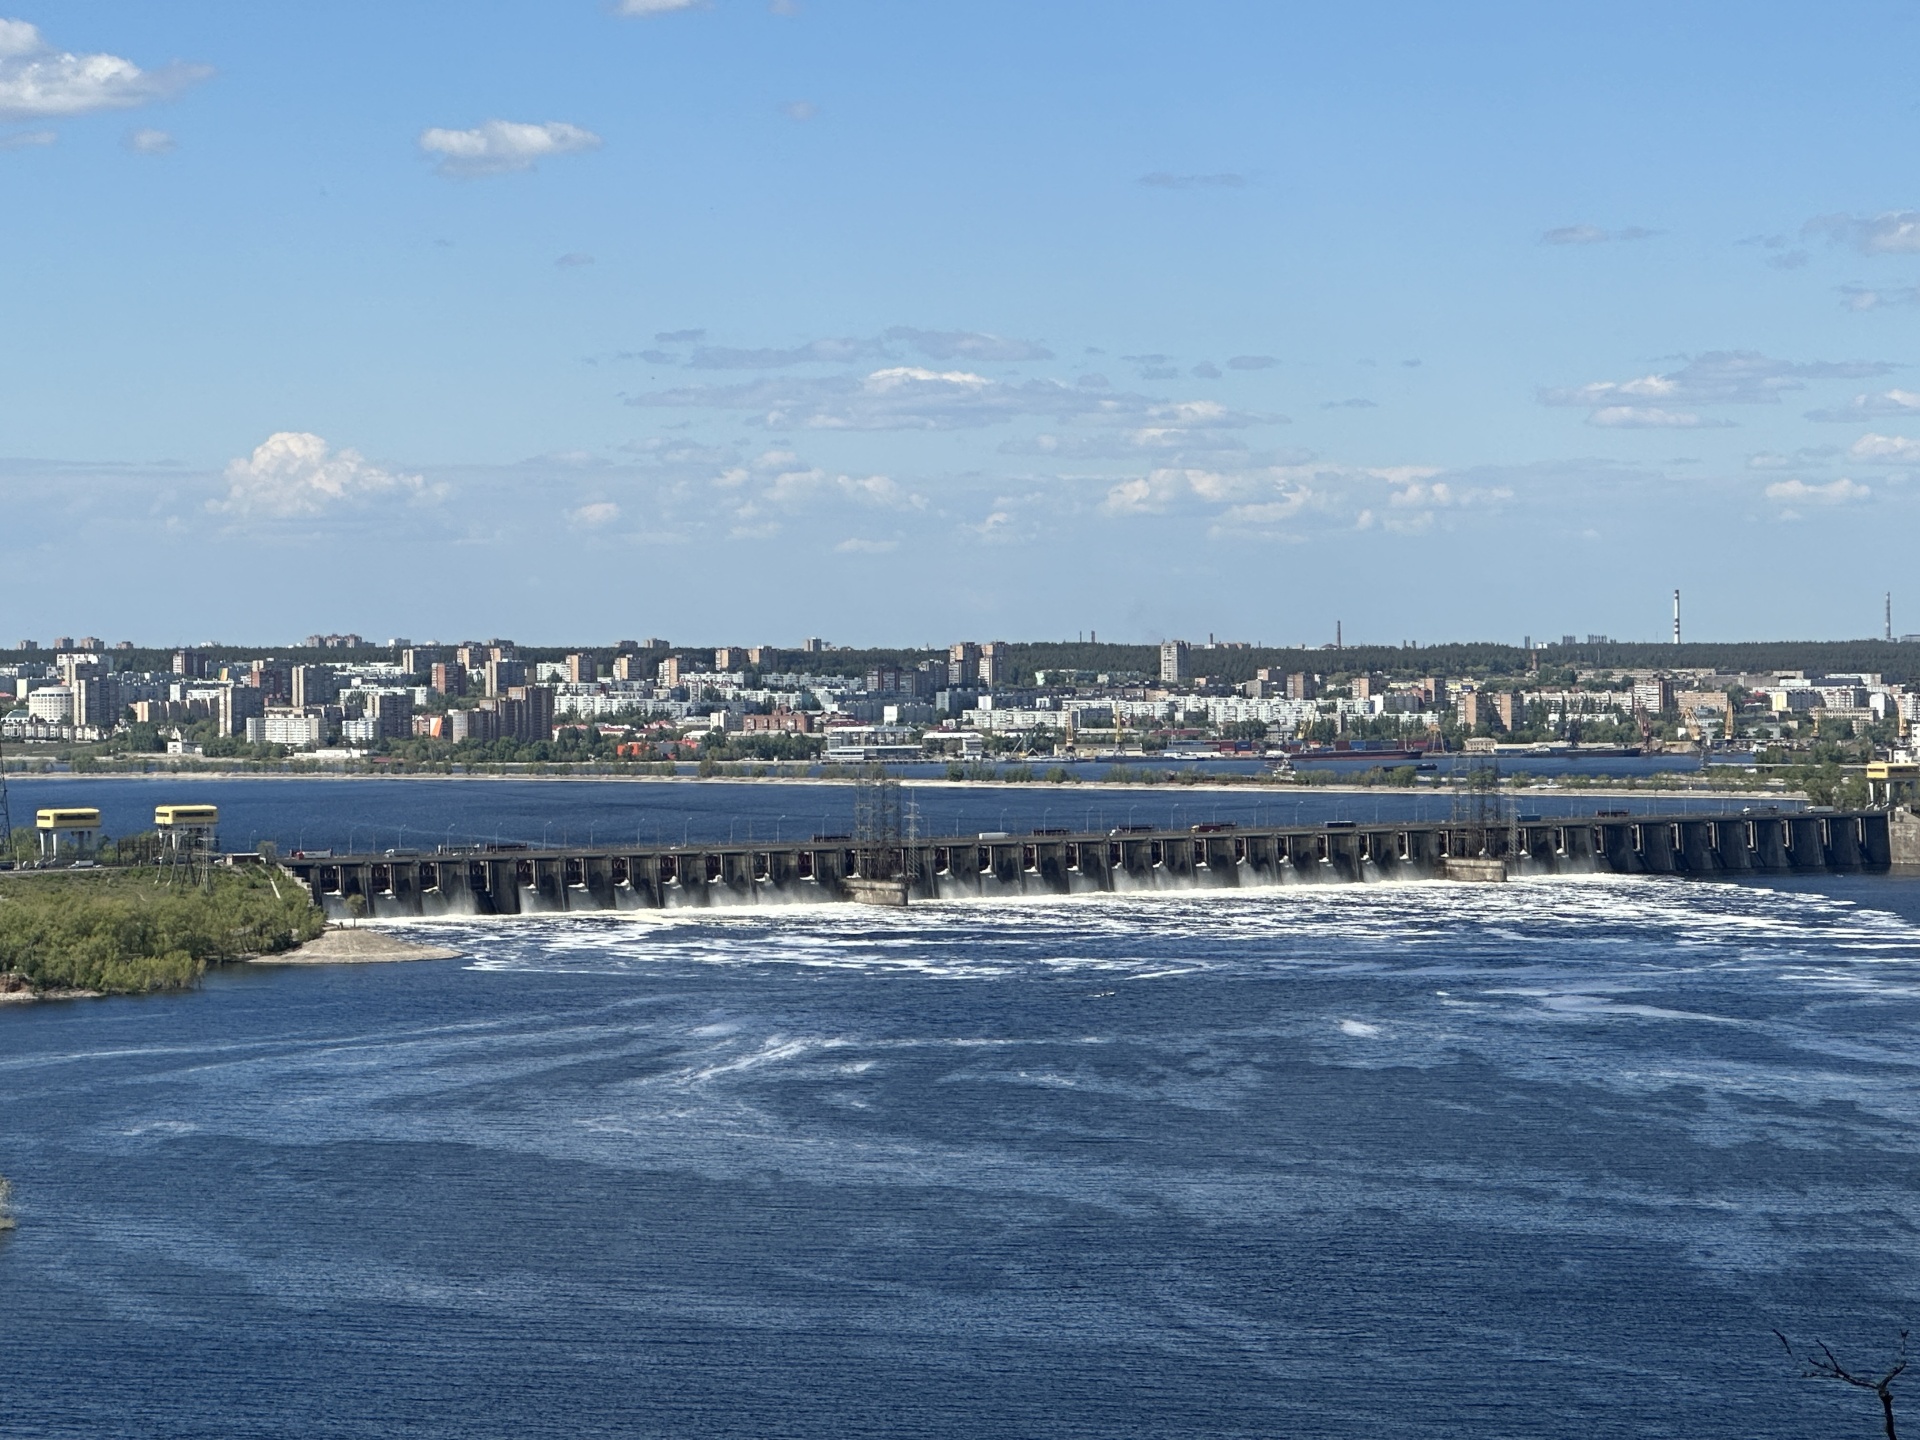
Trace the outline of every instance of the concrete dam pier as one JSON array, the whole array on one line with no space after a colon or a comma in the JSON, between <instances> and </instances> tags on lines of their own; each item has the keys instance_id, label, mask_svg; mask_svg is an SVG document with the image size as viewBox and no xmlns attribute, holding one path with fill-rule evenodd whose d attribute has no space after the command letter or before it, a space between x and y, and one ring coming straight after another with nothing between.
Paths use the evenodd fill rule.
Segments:
<instances>
[{"instance_id":1,"label":"concrete dam pier","mask_svg":"<svg viewBox=\"0 0 1920 1440\"><path fill-rule=\"evenodd\" d=\"M1130 827L1093 832L1051 830L896 840L878 846L839 835L792 841L554 848L499 845L345 855L296 854L283 863L331 916L504 915L778 903L863 902L889 904L952 898L1271 886L1299 883L1404 880L1502 881L1510 877L1570 873L1681 875L1704 878L1819 872L1884 872L1920 861L1913 818L1900 811L1869 810L1537 818L1486 823L1328 823L1317 826L1198 825L1185 829Z\"/></svg>"}]
</instances>

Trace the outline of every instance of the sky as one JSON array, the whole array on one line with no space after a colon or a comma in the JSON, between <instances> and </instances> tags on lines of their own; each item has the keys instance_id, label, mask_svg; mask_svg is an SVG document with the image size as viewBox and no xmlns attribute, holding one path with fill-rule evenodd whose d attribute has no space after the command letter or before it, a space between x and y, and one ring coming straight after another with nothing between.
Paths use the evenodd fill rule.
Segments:
<instances>
[{"instance_id":1,"label":"sky","mask_svg":"<svg viewBox=\"0 0 1920 1440\"><path fill-rule=\"evenodd\" d=\"M312 632L562 642L942 644L961 639L1247 640L1270 645L1554 637L1665 638L1679 587L1689 640L1879 635L1889 590L1896 633L1920 631L1920 80L1920 7L1902 4L1309 5L1221 0L909 4L828 0L630 0L294 5L11 0L0 25L0 636L285 643Z\"/></svg>"}]
</instances>

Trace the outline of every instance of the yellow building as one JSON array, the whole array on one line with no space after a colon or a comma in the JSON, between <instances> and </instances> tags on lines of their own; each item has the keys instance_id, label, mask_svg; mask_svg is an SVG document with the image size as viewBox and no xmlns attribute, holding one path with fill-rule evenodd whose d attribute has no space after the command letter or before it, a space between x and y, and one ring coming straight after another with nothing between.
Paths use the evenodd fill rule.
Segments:
<instances>
[{"instance_id":1,"label":"yellow building","mask_svg":"<svg viewBox=\"0 0 1920 1440\"><path fill-rule=\"evenodd\" d=\"M83 858L91 856L96 849L101 822L99 809L93 808L42 808L35 812L35 827L38 834L40 852L42 859Z\"/></svg>"},{"instance_id":2,"label":"yellow building","mask_svg":"<svg viewBox=\"0 0 1920 1440\"><path fill-rule=\"evenodd\" d=\"M177 849L211 850L216 848L216 835L219 818L218 806L209 805L183 805L174 804L156 806L154 826L167 843Z\"/></svg>"},{"instance_id":3,"label":"yellow building","mask_svg":"<svg viewBox=\"0 0 1920 1440\"><path fill-rule=\"evenodd\" d=\"M1920 763L1887 761L1870 761L1865 769L1870 804L1892 805L1902 803L1912 806L1920 797Z\"/></svg>"}]
</instances>

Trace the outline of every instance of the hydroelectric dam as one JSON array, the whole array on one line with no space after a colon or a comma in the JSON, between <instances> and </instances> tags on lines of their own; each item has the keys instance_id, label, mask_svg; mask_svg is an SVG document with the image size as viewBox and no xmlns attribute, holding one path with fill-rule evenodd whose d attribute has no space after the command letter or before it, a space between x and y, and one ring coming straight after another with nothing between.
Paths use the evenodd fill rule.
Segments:
<instances>
[{"instance_id":1,"label":"hydroelectric dam","mask_svg":"<svg viewBox=\"0 0 1920 1440\"><path fill-rule=\"evenodd\" d=\"M490 845L343 855L296 854L282 862L330 916L382 918L649 910L679 907L856 901L894 905L946 899L1400 880L1500 881L1519 876L1604 873L1729 879L1770 874L1908 872L1920 866L1920 821L1902 809L1663 814L1600 813L1595 816L1279 826L1208 824L1185 828L1129 827L1096 831L1041 830L871 841L833 834L792 841L584 847Z\"/></svg>"}]
</instances>

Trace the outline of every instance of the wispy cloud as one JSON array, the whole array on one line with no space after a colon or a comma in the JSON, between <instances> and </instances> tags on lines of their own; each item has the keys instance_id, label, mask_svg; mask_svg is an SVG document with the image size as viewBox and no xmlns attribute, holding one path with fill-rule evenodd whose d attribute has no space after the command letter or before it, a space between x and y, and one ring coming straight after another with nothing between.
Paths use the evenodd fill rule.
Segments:
<instances>
[{"instance_id":1,"label":"wispy cloud","mask_svg":"<svg viewBox=\"0 0 1920 1440\"><path fill-rule=\"evenodd\" d=\"M1328 410L1341 409L1364 409L1377 408L1375 401L1362 397L1350 397L1339 400L1324 402L1320 408Z\"/></svg>"},{"instance_id":2,"label":"wispy cloud","mask_svg":"<svg viewBox=\"0 0 1920 1440\"><path fill-rule=\"evenodd\" d=\"M1556 246L1596 244L1614 242L1631 242L1654 237L1660 232L1636 226L1611 231L1591 224L1582 223L1548 229L1541 234L1539 243Z\"/></svg>"},{"instance_id":3,"label":"wispy cloud","mask_svg":"<svg viewBox=\"0 0 1920 1440\"><path fill-rule=\"evenodd\" d=\"M1284 422L1285 417L1241 412L1209 400L1167 401L1131 393L1044 380L1005 381L962 369L937 370L915 365L892 365L863 374L770 378L738 385L690 386L632 397L628 404L649 408L688 408L758 412L766 426L850 430L944 430L993 425L1024 416L1205 430Z\"/></svg>"},{"instance_id":4,"label":"wispy cloud","mask_svg":"<svg viewBox=\"0 0 1920 1440\"><path fill-rule=\"evenodd\" d=\"M1041 343L1004 337L992 333L954 330L946 331L923 330L905 326L895 326L885 332L885 339L904 343L926 357L942 361L956 359L978 362L1011 362L1042 361L1054 358L1053 352Z\"/></svg>"},{"instance_id":5,"label":"wispy cloud","mask_svg":"<svg viewBox=\"0 0 1920 1440\"><path fill-rule=\"evenodd\" d=\"M127 148L137 154L150 155L162 155L170 153L176 149L176 141L169 132L153 128L141 128L130 132L126 138Z\"/></svg>"},{"instance_id":6,"label":"wispy cloud","mask_svg":"<svg viewBox=\"0 0 1920 1440\"><path fill-rule=\"evenodd\" d=\"M0 151L46 147L57 143L58 133L52 130L40 129L0 134Z\"/></svg>"},{"instance_id":7,"label":"wispy cloud","mask_svg":"<svg viewBox=\"0 0 1920 1440\"><path fill-rule=\"evenodd\" d=\"M440 157L436 172L448 177L463 178L529 171L543 159L594 150L603 143L597 134L566 122L523 123L494 119L470 129L429 128L420 135L418 143L423 152Z\"/></svg>"},{"instance_id":8,"label":"wispy cloud","mask_svg":"<svg viewBox=\"0 0 1920 1440\"><path fill-rule=\"evenodd\" d=\"M1878 417L1920 415L1920 393L1893 388L1883 392L1856 395L1843 406L1829 407L1806 412L1806 418L1826 422L1851 423Z\"/></svg>"},{"instance_id":9,"label":"wispy cloud","mask_svg":"<svg viewBox=\"0 0 1920 1440\"><path fill-rule=\"evenodd\" d=\"M1882 308L1920 303L1920 287L1870 288L1856 283L1837 287L1846 309L1861 312Z\"/></svg>"},{"instance_id":10,"label":"wispy cloud","mask_svg":"<svg viewBox=\"0 0 1920 1440\"><path fill-rule=\"evenodd\" d=\"M1600 381L1578 386L1543 389L1539 395L1541 403L1553 406L1580 406L1595 409L1644 406L1766 404L1777 403L1783 393L1804 389L1808 381L1838 378L1858 378L1888 373L1895 367L1883 362L1792 362L1772 359L1755 351L1709 352L1691 358L1680 370L1651 374L1623 381ZM1633 423L1630 416L1617 423Z\"/></svg>"},{"instance_id":11,"label":"wispy cloud","mask_svg":"<svg viewBox=\"0 0 1920 1440\"><path fill-rule=\"evenodd\" d=\"M1831 243L1851 243L1860 253L1868 255L1896 255L1920 253L1920 210L1896 210L1865 217L1840 214L1821 216L1807 222L1802 231L1803 235L1824 235Z\"/></svg>"},{"instance_id":12,"label":"wispy cloud","mask_svg":"<svg viewBox=\"0 0 1920 1440\"><path fill-rule=\"evenodd\" d=\"M706 8L708 0L618 0L617 13L630 17L651 18L689 10Z\"/></svg>"},{"instance_id":13,"label":"wispy cloud","mask_svg":"<svg viewBox=\"0 0 1920 1440\"><path fill-rule=\"evenodd\" d=\"M1765 492L1767 498L1783 504L1813 503L1825 505L1837 505L1865 499L1871 495L1871 488L1846 478L1839 478L1827 483L1815 485L1796 478L1767 485Z\"/></svg>"},{"instance_id":14,"label":"wispy cloud","mask_svg":"<svg viewBox=\"0 0 1920 1440\"><path fill-rule=\"evenodd\" d=\"M618 504L610 501L600 501L586 504L567 512L569 520L576 525L586 528L597 528L606 526L617 520L621 512Z\"/></svg>"},{"instance_id":15,"label":"wispy cloud","mask_svg":"<svg viewBox=\"0 0 1920 1440\"><path fill-rule=\"evenodd\" d=\"M1604 428L1645 428L1654 429L1721 428L1731 425L1729 421L1708 419L1692 412L1671 410L1656 406L1614 405L1594 409L1587 418L1587 423Z\"/></svg>"},{"instance_id":16,"label":"wispy cloud","mask_svg":"<svg viewBox=\"0 0 1920 1440\"><path fill-rule=\"evenodd\" d=\"M211 66L177 63L149 71L124 58L105 53L85 54L55 50L45 42L36 26L22 20L0 19L0 121L60 119L118 109L133 108L167 98L212 74Z\"/></svg>"},{"instance_id":17,"label":"wispy cloud","mask_svg":"<svg viewBox=\"0 0 1920 1440\"><path fill-rule=\"evenodd\" d=\"M1260 354L1245 354L1229 358L1227 364L1230 369L1246 371L1255 371L1270 368L1280 363L1276 357Z\"/></svg>"},{"instance_id":18,"label":"wispy cloud","mask_svg":"<svg viewBox=\"0 0 1920 1440\"><path fill-rule=\"evenodd\" d=\"M582 252L569 252L556 258L554 262L555 266L563 269L584 267L595 264L595 256Z\"/></svg>"},{"instance_id":19,"label":"wispy cloud","mask_svg":"<svg viewBox=\"0 0 1920 1440\"><path fill-rule=\"evenodd\" d=\"M818 115L818 108L813 102L806 100L794 100L783 104L778 108L791 120L802 123L812 120Z\"/></svg>"},{"instance_id":20,"label":"wispy cloud","mask_svg":"<svg viewBox=\"0 0 1920 1440\"><path fill-rule=\"evenodd\" d=\"M1848 450L1848 455L1855 460L1891 464L1920 463L1920 440L1869 432L1858 439Z\"/></svg>"}]
</instances>

